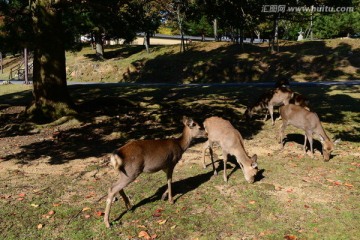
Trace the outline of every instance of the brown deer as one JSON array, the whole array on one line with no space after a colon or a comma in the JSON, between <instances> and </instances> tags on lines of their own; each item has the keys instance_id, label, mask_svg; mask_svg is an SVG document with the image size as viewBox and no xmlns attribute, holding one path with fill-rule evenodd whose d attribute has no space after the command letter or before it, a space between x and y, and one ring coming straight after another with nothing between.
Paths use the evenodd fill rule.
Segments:
<instances>
[{"instance_id":1,"label":"brown deer","mask_svg":"<svg viewBox=\"0 0 360 240\"><path fill-rule=\"evenodd\" d=\"M125 203L128 210L132 207L129 200L123 189L130 183L134 181L141 173L153 173L162 170L166 173L168 186L166 191L162 194L162 201L168 196L168 201L173 204L172 191L172 176L174 168L181 158L182 155L189 146L193 138L199 136L203 131L197 123L191 119L184 117L183 120L184 128L182 134L179 138L175 138L159 140L137 140L128 143L113 152L110 157L110 163L120 174L118 181L109 189L105 209L104 220L106 227L110 227L109 216L111 205L115 194L119 192Z\"/></svg>"},{"instance_id":2,"label":"brown deer","mask_svg":"<svg viewBox=\"0 0 360 240\"><path fill-rule=\"evenodd\" d=\"M305 137L304 146L304 154L306 154L306 147L307 139L309 140L310 146L311 156L314 157L313 152L313 134L318 135L322 144L322 148L323 156L325 161L329 161L331 153L336 145L340 140L338 139L333 143L327 135L324 130L317 114L313 112L309 111L302 107L292 104L280 107L280 113L282 120L282 124L280 128L279 137L280 135L279 143L283 144L282 145L282 149L284 147L283 140L284 131L288 125L292 125L305 131L304 139Z\"/></svg>"},{"instance_id":3,"label":"brown deer","mask_svg":"<svg viewBox=\"0 0 360 240\"><path fill-rule=\"evenodd\" d=\"M251 106L247 108L244 114L245 114L246 119L250 119L254 113L255 113L261 110L266 110L266 113L264 121L267 119L267 113L269 112L271 117L272 123L273 126L274 124L273 112L274 106L278 106L285 105L289 104L291 98L293 94L293 90L292 92L289 88L284 87L280 87L278 88L272 89L266 92Z\"/></svg>"},{"instance_id":4,"label":"brown deer","mask_svg":"<svg viewBox=\"0 0 360 240\"><path fill-rule=\"evenodd\" d=\"M214 172L214 175L218 175L214 165L212 146L214 142L218 143L222 149L222 153L224 165L224 172L223 177L225 182L227 182L227 178L226 169L228 154L234 155L244 174L245 178L249 183L253 183L258 170L257 165L257 155L254 155L250 158L247 154L244 147L244 142L242 137L239 131L234 128L230 122L219 117L210 117L205 120L203 124L208 137L207 141L203 147L203 165L206 169L205 158L205 153L207 148L209 148L211 160Z\"/></svg>"},{"instance_id":5,"label":"brown deer","mask_svg":"<svg viewBox=\"0 0 360 240\"><path fill-rule=\"evenodd\" d=\"M309 100L301 94L297 92L293 92L293 94L289 102L289 103L297 105L302 107L310 111L309 104Z\"/></svg>"}]
</instances>

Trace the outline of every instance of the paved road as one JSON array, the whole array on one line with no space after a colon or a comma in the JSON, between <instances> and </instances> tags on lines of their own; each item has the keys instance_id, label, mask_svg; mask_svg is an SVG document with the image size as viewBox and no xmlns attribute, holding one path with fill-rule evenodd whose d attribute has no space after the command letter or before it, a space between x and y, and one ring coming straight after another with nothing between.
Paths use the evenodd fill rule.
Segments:
<instances>
[{"instance_id":1,"label":"paved road","mask_svg":"<svg viewBox=\"0 0 360 240\"><path fill-rule=\"evenodd\" d=\"M66 83L69 85L100 85L123 86L140 86L149 87L153 86L154 87L164 86L185 87L198 87L217 86L228 87L247 86L270 87L274 86L274 82L254 82L232 83L192 83L188 84L166 83L109 83L87 82L74 82L70 81ZM291 86L331 86L335 85L354 86L360 85L360 80L349 80L345 81L332 81L310 82L291 82ZM11 83L16 84L24 84L24 82L19 80L12 80Z\"/></svg>"}]
</instances>

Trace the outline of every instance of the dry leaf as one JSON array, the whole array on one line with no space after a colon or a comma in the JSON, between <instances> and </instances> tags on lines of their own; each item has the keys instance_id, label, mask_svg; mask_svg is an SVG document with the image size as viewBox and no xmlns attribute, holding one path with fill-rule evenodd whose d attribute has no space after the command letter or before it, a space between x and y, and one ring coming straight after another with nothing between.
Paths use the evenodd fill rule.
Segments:
<instances>
[{"instance_id":1,"label":"dry leaf","mask_svg":"<svg viewBox=\"0 0 360 240\"><path fill-rule=\"evenodd\" d=\"M82 210L82 212L87 211L92 209L89 207L84 207Z\"/></svg>"},{"instance_id":2,"label":"dry leaf","mask_svg":"<svg viewBox=\"0 0 360 240\"><path fill-rule=\"evenodd\" d=\"M351 187L355 187L353 185L348 183L344 183L344 185L351 188Z\"/></svg>"},{"instance_id":3,"label":"dry leaf","mask_svg":"<svg viewBox=\"0 0 360 240\"><path fill-rule=\"evenodd\" d=\"M251 200L250 202L249 200L249 204L255 204L257 202L253 200Z\"/></svg>"},{"instance_id":4,"label":"dry leaf","mask_svg":"<svg viewBox=\"0 0 360 240\"><path fill-rule=\"evenodd\" d=\"M38 229L42 229L43 228L43 224L38 224L37 227Z\"/></svg>"},{"instance_id":5,"label":"dry leaf","mask_svg":"<svg viewBox=\"0 0 360 240\"><path fill-rule=\"evenodd\" d=\"M54 215L56 213L54 212L56 211L52 210L48 212L48 215Z\"/></svg>"},{"instance_id":6,"label":"dry leaf","mask_svg":"<svg viewBox=\"0 0 360 240\"><path fill-rule=\"evenodd\" d=\"M88 219L92 216L88 214L87 214L83 217L85 217L85 219Z\"/></svg>"},{"instance_id":7,"label":"dry leaf","mask_svg":"<svg viewBox=\"0 0 360 240\"><path fill-rule=\"evenodd\" d=\"M101 216L105 215L104 214L104 212L100 211L96 211L96 213L95 214L100 217Z\"/></svg>"},{"instance_id":8,"label":"dry leaf","mask_svg":"<svg viewBox=\"0 0 360 240\"><path fill-rule=\"evenodd\" d=\"M284 239L289 240L295 240L298 238L296 236L292 235L288 235L284 236Z\"/></svg>"},{"instance_id":9,"label":"dry leaf","mask_svg":"<svg viewBox=\"0 0 360 240\"><path fill-rule=\"evenodd\" d=\"M53 203L53 206L56 207L60 206L62 204L58 203Z\"/></svg>"},{"instance_id":10,"label":"dry leaf","mask_svg":"<svg viewBox=\"0 0 360 240\"><path fill-rule=\"evenodd\" d=\"M165 224L167 221L167 219L163 219L165 220L158 220L157 223L161 225Z\"/></svg>"},{"instance_id":11,"label":"dry leaf","mask_svg":"<svg viewBox=\"0 0 360 240\"><path fill-rule=\"evenodd\" d=\"M149 234L145 231L140 231L138 235L138 237L139 237L142 238L140 237L147 239L145 240L150 240L151 238Z\"/></svg>"},{"instance_id":12,"label":"dry leaf","mask_svg":"<svg viewBox=\"0 0 360 240\"><path fill-rule=\"evenodd\" d=\"M35 208L39 207L39 205L37 204L33 204L35 203L31 204L31 206Z\"/></svg>"},{"instance_id":13,"label":"dry leaf","mask_svg":"<svg viewBox=\"0 0 360 240\"><path fill-rule=\"evenodd\" d=\"M25 193L21 193L20 192L19 197L25 197L27 195Z\"/></svg>"},{"instance_id":14,"label":"dry leaf","mask_svg":"<svg viewBox=\"0 0 360 240\"><path fill-rule=\"evenodd\" d=\"M171 226L171 229L175 229L177 226L178 225L175 225Z\"/></svg>"}]
</instances>

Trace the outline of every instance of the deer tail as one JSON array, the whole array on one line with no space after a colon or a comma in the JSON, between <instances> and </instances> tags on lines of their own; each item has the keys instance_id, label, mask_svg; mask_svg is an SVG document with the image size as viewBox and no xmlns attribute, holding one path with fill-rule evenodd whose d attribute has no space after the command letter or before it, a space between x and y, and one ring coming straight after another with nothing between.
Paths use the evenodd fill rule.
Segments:
<instances>
[{"instance_id":1,"label":"deer tail","mask_svg":"<svg viewBox=\"0 0 360 240\"><path fill-rule=\"evenodd\" d=\"M114 169L119 170L122 165L123 165L123 161L121 157L118 155L116 151L112 152L114 153L111 153L110 157L110 161L111 167L112 165Z\"/></svg>"}]
</instances>

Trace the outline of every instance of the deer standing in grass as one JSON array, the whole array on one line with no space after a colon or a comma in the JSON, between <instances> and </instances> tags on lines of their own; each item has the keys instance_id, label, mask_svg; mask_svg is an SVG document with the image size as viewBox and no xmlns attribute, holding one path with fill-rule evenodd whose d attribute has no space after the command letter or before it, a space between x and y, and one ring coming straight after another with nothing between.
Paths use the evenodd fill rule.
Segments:
<instances>
[{"instance_id":1,"label":"deer standing in grass","mask_svg":"<svg viewBox=\"0 0 360 240\"><path fill-rule=\"evenodd\" d=\"M209 148L211 160L214 172L214 175L218 175L214 165L212 146L214 142L218 143L222 149L222 153L224 165L224 172L223 177L225 182L227 182L226 166L228 158L228 154L234 155L242 170L244 174L245 178L249 183L253 183L258 170L257 165L257 155L254 155L250 158L247 154L244 147L244 142L242 137L239 131L234 128L230 122L219 117L210 117L205 120L203 124L208 137L207 141L203 147L203 165L206 169L205 158L205 153L207 148Z\"/></svg>"},{"instance_id":2,"label":"deer standing in grass","mask_svg":"<svg viewBox=\"0 0 360 240\"><path fill-rule=\"evenodd\" d=\"M153 173L162 170L166 173L168 186L162 197L163 201L168 195L168 201L173 204L172 191L172 176L174 168L181 158L182 155L189 146L193 138L199 136L203 131L197 123L191 119L184 117L183 120L184 128L182 134L179 138L166 139L162 140L137 140L128 143L113 152L110 157L110 163L120 174L118 181L110 188L107 196L104 220L106 227L110 227L109 216L111 205L115 194L119 192L125 203L128 210L131 206L129 199L123 190L127 185L135 180L142 172L149 173Z\"/></svg>"},{"instance_id":3,"label":"deer standing in grass","mask_svg":"<svg viewBox=\"0 0 360 240\"><path fill-rule=\"evenodd\" d=\"M285 105L289 104L291 98L293 94L293 92L288 88L284 87L280 87L278 88L269 90L262 95L261 96L253 105L248 107L244 113L246 118L250 119L254 113L264 109L268 111L266 111L266 115L264 121L267 119L267 112L269 112L272 121L272 125L274 125L273 111L274 107L274 106L278 106Z\"/></svg>"},{"instance_id":4,"label":"deer standing in grass","mask_svg":"<svg viewBox=\"0 0 360 240\"><path fill-rule=\"evenodd\" d=\"M304 108L293 104L290 104L285 106L280 107L280 114L282 119L282 123L279 134L280 136L279 143L283 144L282 145L282 149L284 147L283 140L284 131L288 125L292 125L305 131L304 139L305 137L304 146L304 154L306 154L306 147L307 139L309 140L310 146L311 156L314 157L313 152L313 134L318 135L322 144L322 148L323 156L325 161L329 161L331 153L336 145L340 140L338 139L333 143L327 135L324 130L317 114L313 112L311 112Z\"/></svg>"}]
</instances>

